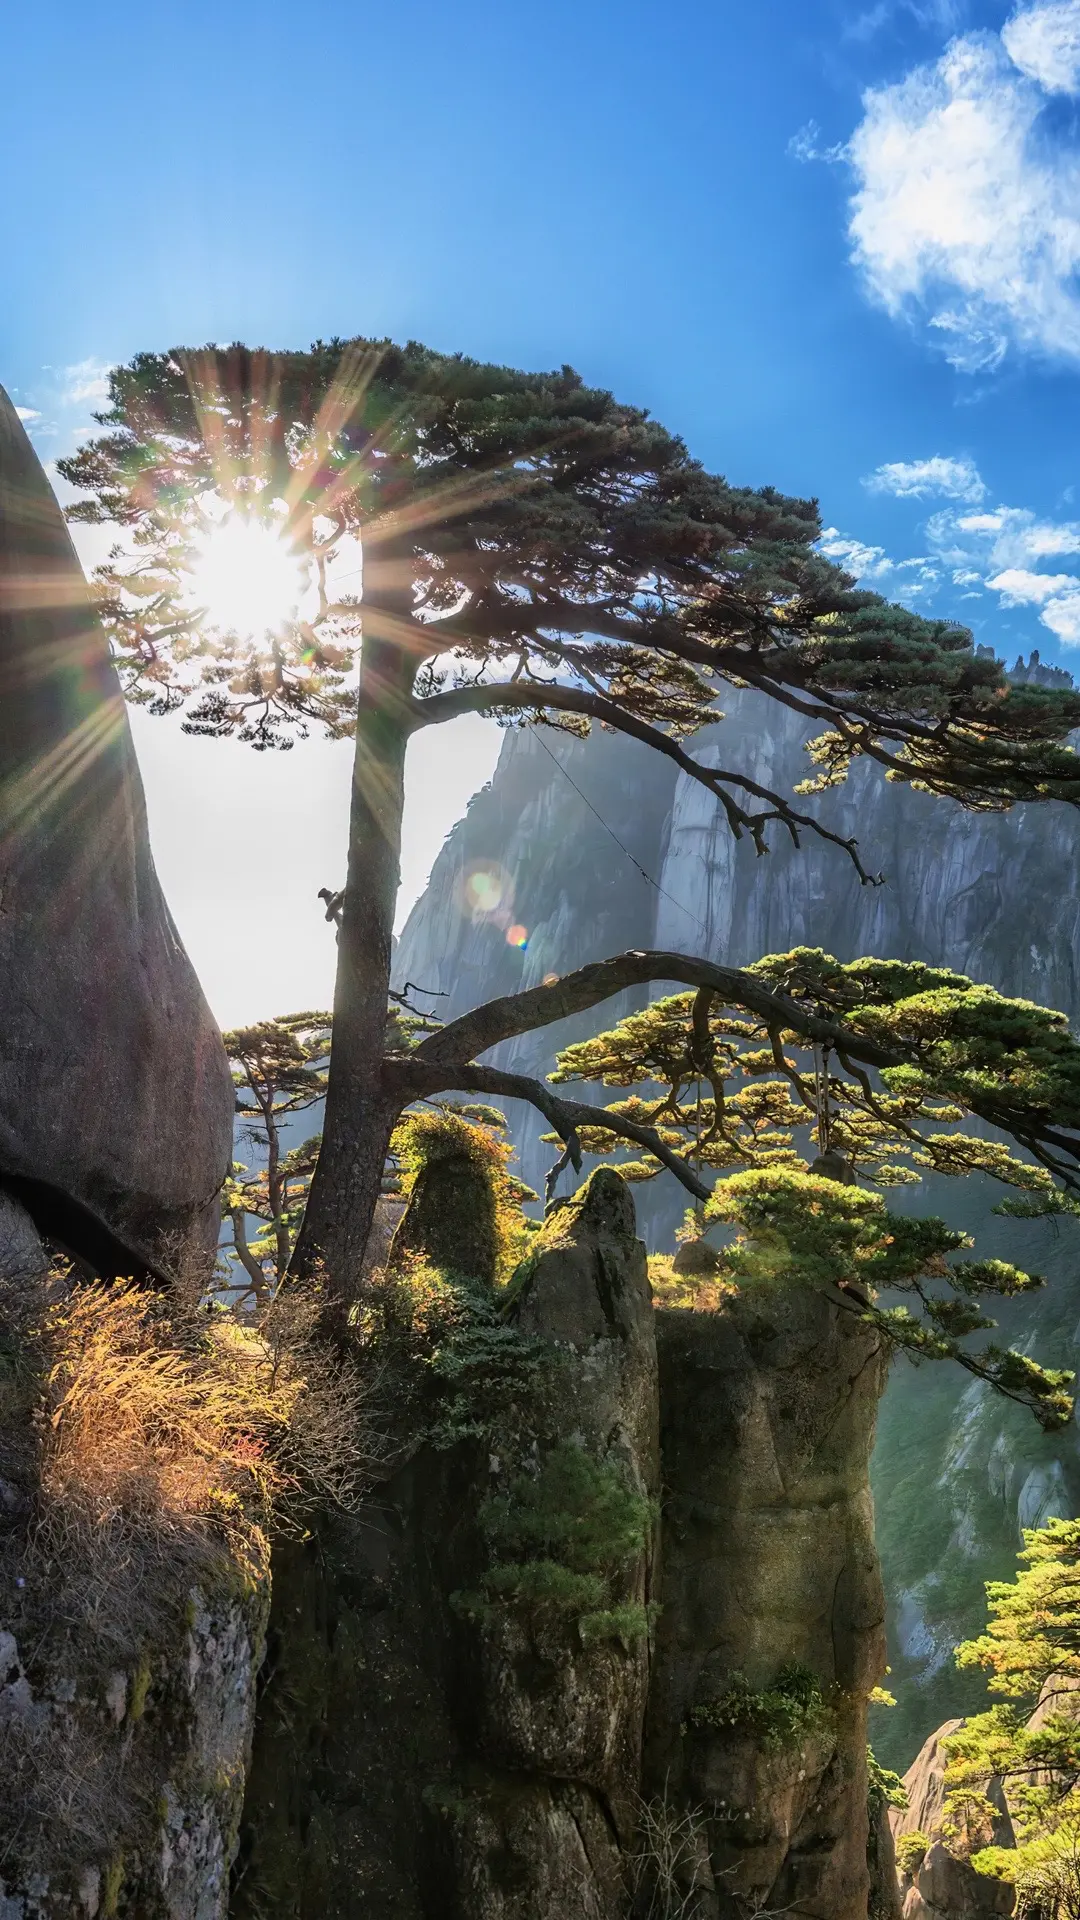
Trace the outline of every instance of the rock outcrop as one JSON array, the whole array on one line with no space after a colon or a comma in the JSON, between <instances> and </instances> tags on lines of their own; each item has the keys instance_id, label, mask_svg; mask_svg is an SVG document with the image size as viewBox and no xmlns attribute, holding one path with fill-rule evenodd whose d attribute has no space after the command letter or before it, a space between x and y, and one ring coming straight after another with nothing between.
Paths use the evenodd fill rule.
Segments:
<instances>
[{"instance_id":1,"label":"rock outcrop","mask_svg":"<svg viewBox=\"0 0 1080 1920\"><path fill-rule=\"evenodd\" d=\"M663 1478L666 1490L661 1604L650 1694L646 1771L648 1791L703 1810L714 1892L699 1914L729 1916L759 1905L829 1920L865 1920L868 1905L866 1701L884 1668L884 1602L874 1545L868 1465L885 1364L876 1334L809 1289L732 1300L716 1313L666 1310L658 1314Z\"/></svg>"},{"instance_id":2,"label":"rock outcrop","mask_svg":"<svg viewBox=\"0 0 1080 1920\"><path fill-rule=\"evenodd\" d=\"M979 1873L965 1860L958 1858L939 1840L930 1846L915 1875L906 1876L902 1920L995 1920L1012 1914L1016 1903L1015 1889L1007 1883Z\"/></svg>"},{"instance_id":3,"label":"rock outcrop","mask_svg":"<svg viewBox=\"0 0 1080 1920\"><path fill-rule=\"evenodd\" d=\"M443 1338L437 1373L452 1388L364 1515L321 1527L319 1543L289 1550L277 1565L269 1664L246 1806L236 1920L551 1920L624 1920L628 1912L732 1920L760 1910L796 1910L812 1920L867 1920L870 1888L866 1750L866 1700L884 1665L883 1600L874 1549L867 1466L884 1366L876 1335L812 1290L733 1300L717 1312L654 1311L629 1187L601 1167L572 1199L554 1204L497 1312ZM877 1899L874 1920L897 1920L899 1908ZM874 1857L892 1859L887 1826Z\"/></svg>"},{"instance_id":4,"label":"rock outcrop","mask_svg":"<svg viewBox=\"0 0 1080 1920\"><path fill-rule=\"evenodd\" d=\"M72 1516L57 1537L64 1564L43 1557L34 1529L40 1514L25 1353L18 1331L23 1309L31 1327L63 1281L48 1275L45 1253L28 1213L11 1196L0 1197L0 1920L104 1920L120 1912L146 1920L225 1920L255 1709L256 1677L263 1659L270 1580L260 1535L253 1534L242 1562L222 1553L208 1556L203 1583L186 1585L166 1553L143 1568L143 1580L162 1588L163 1606L130 1589L131 1575L99 1579L95 1547ZM127 1608L143 1614L144 1630L137 1630ZM124 1535L111 1543L122 1558ZM28 1550L36 1572L27 1580Z\"/></svg>"},{"instance_id":5,"label":"rock outcrop","mask_svg":"<svg viewBox=\"0 0 1080 1920\"><path fill-rule=\"evenodd\" d=\"M5 992L0 1031L0 1181L21 1198L42 1229L105 1273L168 1267L186 1250L209 1250L216 1238L217 1194L230 1157L234 1096L221 1039L162 897L149 849L143 793L118 681L60 510L14 408L0 390L0 970Z\"/></svg>"},{"instance_id":6,"label":"rock outcrop","mask_svg":"<svg viewBox=\"0 0 1080 1920\"><path fill-rule=\"evenodd\" d=\"M903 1862L904 1848L898 1844L907 1836L918 1836L925 1851L906 1872L901 1872L902 1920L990 1920L1013 1913L1016 1892L1008 1884L979 1872L947 1844L945 1800L946 1741L965 1725L961 1718L945 1722L929 1736L903 1779L908 1803L889 1815L893 1838ZM1008 1847L1015 1844L1012 1820L1000 1779L985 1779L978 1786L996 1811L991 1838L995 1846Z\"/></svg>"},{"instance_id":7,"label":"rock outcrop","mask_svg":"<svg viewBox=\"0 0 1080 1920\"><path fill-rule=\"evenodd\" d=\"M555 1211L537 1241L503 1320L478 1334L476 1398L458 1406L462 1434L415 1446L361 1516L329 1522L316 1543L286 1551L276 1568L269 1669L249 1786L235 1915L300 1920L442 1920L545 1920L562 1911L584 1920L622 1920L625 1850L632 1842L648 1675L654 1508L659 1489L656 1357L645 1257L625 1183L600 1169L580 1196ZM598 1571L534 1557L540 1541L585 1526ZM470 1437L493 1403L504 1409L497 1427ZM612 1508L624 1536L613 1549L594 1537L612 1525Z\"/></svg>"},{"instance_id":8,"label":"rock outcrop","mask_svg":"<svg viewBox=\"0 0 1080 1920\"><path fill-rule=\"evenodd\" d=\"M528 732L508 735L497 774L452 832L398 943L397 974L449 993L439 1010L452 1017L473 1004L628 947L676 947L738 964L806 942L850 959L868 951L944 964L1080 1016L1080 901L1060 879L1077 864L1080 823L1071 809L1027 806L1005 815L977 814L885 781L871 765L857 766L848 785L811 803L835 831L857 834L866 864L884 873L884 886L863 889L837 849L806 836L799 851L778 834L766 860L732 841L709 794L634 743L602 734L585 743L558 742L557 752L585 800ZM898 1708L874 1713L873 1740L880 1759L902 1770L929 1731L948 1715L974 1710L984 1691L981 1675L957 1673L950 1656L957 1641L982 1629L985 1580L1010 1576L1022 1526L1080 1508L1080 1455L1075 1428L1047 1437L1030 1418L951 1368L897 1368L884 1395L874 1467L880 1553L890 1597L889 1656ZM975 1232L979 1257L997 1256L1048 1275L1046 1291L1002 1306L1004 1339L1050 1364L1071 1365L1080 1340L1080 1234L1075 1223L1006 1221L990 1211L1000 1192L987 1183L934 1181L913 1202ZM731 690L724 724L697 736L693 750L786 790L807 774L801 719L752 693ZM546 1072L556 1048L596 1030L594 1013L507 1044L492 1059L530 1076ZM651 1247L668 1247L686 1197L665 1178L640 1191L640 1226ZM479 913L465 880L480 865L493 869L530 941L524 950L507 946L500 908ZM534 1114L516 1108L513 1115L525 1179L540 1190L550 1158ZM630 1008L630 995L602 1011L611 1022Z\"/></svg>"}]
</instances>

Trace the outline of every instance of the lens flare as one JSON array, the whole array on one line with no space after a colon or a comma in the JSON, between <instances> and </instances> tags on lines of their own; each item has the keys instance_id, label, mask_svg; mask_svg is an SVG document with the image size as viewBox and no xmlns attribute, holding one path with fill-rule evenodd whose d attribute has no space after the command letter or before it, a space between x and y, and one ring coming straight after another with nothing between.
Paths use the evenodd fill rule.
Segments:
<instances>
[{"instance_id":1,"label":"lens flare","mask_svg":"<svg viewBox=\"0 0 1080 1920\"><path fill-rule=\"evenodd\" d=\"M466 909L477 917L488 917L496 915L502 910L508 914L512 901L512 886L508 875L494 863L485 862L474 867L464 876L463 896Z\"/></svg>"},{"instance_id":2,"label":"lens flare","mask_svg":"<svg viewBox=\"0 0 1080 1920\"><path fill-rule=\"evenodd\" d=\"M245 639L260 639L285 627L295 616L306 587L303 565L270 524L243 514L231 513L194 541L188 598L203 610L212 626Z\"/></svg>"},{"instance_id":3,"label":"lens flare","mask_svg":"<svg viewBox=\"0 0 1080 1920\"><path fill-rule=\"evenodd\" d=\"M514 948L525 949L528 943L528 933L526 928L519 924L514 924L507 929L506 936L507 944Z\"/></svg>"}]
</instances>

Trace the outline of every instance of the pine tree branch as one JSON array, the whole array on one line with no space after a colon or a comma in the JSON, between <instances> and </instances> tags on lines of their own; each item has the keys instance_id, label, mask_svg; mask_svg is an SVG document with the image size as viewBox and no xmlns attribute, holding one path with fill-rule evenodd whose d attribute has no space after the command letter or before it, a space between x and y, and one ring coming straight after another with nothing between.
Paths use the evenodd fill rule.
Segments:
<instances>
[{"instance_id":1,"label":"pine tree branch","mask_svg":"<svg viewBox=\"0 0 1080 1920\"><path fill-rule=\"evenodd\" d=\"M629 987L662 981L712 989L724 1006L741 1007L760 1018L767 1026L795 1031L811 1041L844 1048L866 1064L879 1068L911 1065L911 1056L902 1050L881 1045L835 1021L809 1012L790 996L771 988L749 970L724 967L704 959L668 951L633 950L586 966L545 985L494 1000L451 1022L421 1043L412 1058L425 1061L468 1060L504 1041L589 1009Z\"/></svg>"},{"instance_id":2,"label":"pine tree branch","mask_svg":"<svg viewBox=\"0 0 1080 1920\"><path fill-rule=\"evenodd\" d=\"M870 874L859 857L856 839L832 832L813 816L797 810L783 796L736 771L708 768L685 751L674 737L634 715L617 702L576 688L521 680L468 687L414 701L415 729L452 720L464 714L533 708L540 716L545 709L580 714L638 741L673 761L680 770L707 788L722 805L734 838L749 832L759 855L769 852L764 832L771 822L779 822L798 849L803 830L837 846L848 855L863 885L880 885L881 876ZM751 815L723 788L733 785L766 803L768 811Z\"/></svg>"},{"instance_id":3,"label":"pine tree branch","mask_svg":"<svg viewBox=\"0 0 1080 1920\"><path fill-rule=\"evenodd\" d=\"M831 1048L852 1073L854 1061L878 1070L920 1065L919 1049L883 1045L841 1022L807 1009L789 995L770 988L750 970L722 967L703 959L666 951L631 951L584 967L551 983L490 1002L454 1020L421 1042L409 1062L433 1065L454 1062L457 1070L502 1042L587 1010L629 988L659 982L711 989L724 1006L742 1009L760 1020L781 1054L779 1034L789 1030L806 1043ZM1072 1190L1080 1190L1080 1134L1068 1135L1047 1120L1011 1112L1000 1097L971 1088L964 1096L969 1110L1013 1137ZM589 1108L587 1125L605 1124L599 1117L603 1110Z\"/></svg>"},{"instance_id":4,"label":"pine tree branch","mask_svg":"<svg viewBox=\"0 0 1080 1920\"><path fill-rule=\"evenodd\" d=\"M565 1165L571 1164L580 1172L582 1151L577 1131L579 1127L603 1128L645 1149L664 1165L697 1200L707 1200L711 1191L694 1174L690 1166L665 1143L656 1130L587 1103L567 1100L556 1094L541 1080L460 1059L428 1063L414 1054L407 1059L389 1058L384 1062L383 1081L402 1095L404 1104L413 1099L447 1091L477 1092L524 1100L539 1110L564 1142L566 1152L549 1177L549 1187Z\"/></svg>"}]
</instances>

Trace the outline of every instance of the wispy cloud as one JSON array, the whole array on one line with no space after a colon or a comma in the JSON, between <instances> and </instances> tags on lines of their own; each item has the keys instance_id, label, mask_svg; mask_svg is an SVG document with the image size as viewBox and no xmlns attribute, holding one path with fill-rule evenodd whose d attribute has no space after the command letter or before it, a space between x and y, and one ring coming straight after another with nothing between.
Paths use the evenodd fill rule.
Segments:
<instances>
[{"instance_id":1,"label":"wispy cloud","mask_svg":"<svg viewBox=\"0 0 1080 1920\"><path fill-rule=\"evenodd\" d=\"M925 595L933 589L941 576L937 556L920 555L896 561L880 546L871 545L844 534L833 526L824 530L818 543L822 552L841 566L859 582L902 599Z\"/></svg>"},{"instance_id":2,"label":"wispy cloud","mask_svg":"<svg viewBox=\"0 0 1080 1920\"><path fill-rule=\"evenodd\" d=\"M61 403L68 406L102 403L108 399L108 383L109 365L91 357L62 369Z\"/></svg>"},{"instance_id":3,"label":"wispy cloud","mask_svg":"<svg viewBox=\"0 0 1080 1920\"><path fill-rule=\"evenodd\" d=\"M824 529L819 542L820 550L860 580L877 579L894 569L894 563L880 546L873 546L843 535L835 526Z\"/></svg>"},{"instance_id":4,"label":"wispy cloud","mask_svg":"<svg viewBox=\"0 0 1080 1920\"><path fill-rule=\"evenodd\" d=\"M869 492L905 498L947 497L975 504L985 499L987 489L974 462L968 457L957 458L938 455L919 461L885 463L864 479L863 484Z\"/></svg>"},{"instance_id":5,"label":"wispy cloud","mask_svg":"<svg viewBox=\"0 0 1080 1920\"><path fill-rule=\"evenodd\" d=\"M857 181L849 218L853 257L873 298L893 315L924 319L954 365L967 373L996 368L1010 348L1080 360L1080 155L1070 135L1051 128L1043 116L1050 95L1080 92L1080 0L1051 0L1017 10L1000 34L970 32L954 38L936 62L918 67L896 84L873 89L864 96L864 115L846 148Z\"/></svg>"},{"instance_id":6,"label":"wispy cloud","mask_svg":"<svg viewBox=\"0 0 1080 1920\"><path fill-rule=\"evenodd\" d=\"M39 420L41 416L39 411L32 408L20 406L16 406L15 411L17 416L23 423L28 424Z\"/></svg>"},{"instance_id":7,"label":"wispy cloud","mask_svg":"<svg viewBox=\"0 0 1080 1920\"><path fill-rule=\"evenodd\" d=\"M951 32L961 24L964 10L960 0L877 0L874 4L844 24L843 38L850 41L868 41L902 17L912 18L919 27Z\"/></svg>"},{"instance_id":8,"label":"wispy cloud","mask_svg":"<svg viewBox=\"0 0 1080 1920\"><path fill-rule=\"evenodd\" d=\"M787 151L789 156L803 163L818 162L835 165L848 158L848 150L845 142L838 142L823 146L821 128L815 120L811 119L788 141Z\"/></svg>"},{"instance_id":9,"label":"wispy cloud","mask_svg":"<svg viewBox=\"0 0 1080 1920\"><path fill-rule=\"evenodd\" d=\"M976 586L999 595L1003 608L1037 608L1039 621L1065 645L1080 645L1080 576L1062 571L1040 571L1039 562L1080 553L1080 524L1070 521L1055 522L1041 518L1029 510L1003 505L986 512L961 513L945 508L927 521L926 536L944 565L952 566L953 585Z\"/></svg>"}]
</instances>

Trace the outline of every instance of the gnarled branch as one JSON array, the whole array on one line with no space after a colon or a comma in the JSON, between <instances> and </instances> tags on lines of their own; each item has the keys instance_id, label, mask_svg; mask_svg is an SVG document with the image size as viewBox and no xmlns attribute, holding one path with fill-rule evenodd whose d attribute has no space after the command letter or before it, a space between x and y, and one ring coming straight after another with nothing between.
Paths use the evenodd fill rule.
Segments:
<instances>
[{"instance_id":1,"label":"gnarled branch","mask_svg":"<svg viewBox=\"0 0 1080 1920\"><path fill-rule=\"evenodd\" d=\"M855 839L832 832L812 815L799 811L785 797L737 772L707 767L686 752L675 738L623 708L617 701L560 684L519 681L467 687L413 701L413 730L454 719L467 713L530 708L580 714L637 740L673 761L680 770L707 788L721 804L735 839L749 832L760 855L769 851L763 833L772 821L780 823L798 848L803 830L837 846L848 855L863 885L880 885L881 876L869 873L860 859ZM766 812L749 813L724 787L732 785L766 803Z\"/></svg>"},{"instance_id":2,"label":"gnarled branch","mask_svg":"<svg viewBox=\"0 0 1080 1920\"><path fill-rule=\"evenodd\" d=\"M433 1062L421 1059L418 1052L407 1058L388 1058L383 1067L384 1083L402 1096L402 1102L450 1090L486 1093L525 1101L538 1108L564 1142L566 1152L551 1174L555 1177L569 1163L580 1172L582 1151L577 1130L581 1127L601 1127L648 1151L669 1170L697 1200L708 1200L710 1190L695 1176L689 1165L664 1142L656 1130L584 1102L567 1100L553 1093L543 1081L461 1059ZM553 1179L549 1176L549 1199Z\"/></svg>"}]
</instances>

